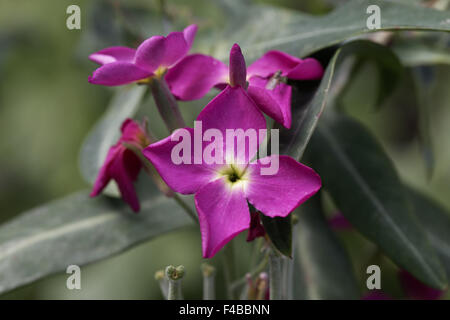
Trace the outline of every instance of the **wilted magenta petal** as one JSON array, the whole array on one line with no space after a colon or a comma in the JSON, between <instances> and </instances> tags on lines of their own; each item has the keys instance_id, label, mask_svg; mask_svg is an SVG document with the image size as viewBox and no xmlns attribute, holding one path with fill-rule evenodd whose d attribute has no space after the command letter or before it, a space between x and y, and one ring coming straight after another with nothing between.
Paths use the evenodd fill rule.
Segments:
<instances>
[{"instance_id":1,"label":"wilted magenta petal","mask_svg":"<svg viewBox=\"0 0 450 320\"><path fill-rule=\"evenodd\" d=\"M152 72L156 70L161 64L163 60L166 53L166 38L162 36L153 36L146 40L137 48L135 56L135 64L140 67L147 71Z\"/></svg>"},{"instance_id":2,"label":"wilted magenta petal","mask_svg":"<svg viewBox=\"0 0 450 320\"><path fill-rule=\"evenodd\" d=\"M407 297L418 300L438 300L445 292L427 286L418 280L408 272L405 270L400 270L398 276Z\"/></svg>"},{"instance_id":3,"label":"wilted magenta petal","mask_svg":"<svg viewBox=\"0 0 450 320\"><path fill-rule=\"evenodd\" d=\"M250 220L250 215L247 203L242 189L238 187L234 188L228 187L224 179L220 179L203 186L195 195L195 202L199 218L202 240L202 250L204 258L211 258L229 241L239 233L249 228Z\"/></svg>"},{"instance_id":4,"label":"wilted magenta petal","mask_svg":"<svg viewBox=\"0 0 450 320\"><path fill-rule=\"evenodd\" d=\"M251 219L250 226L248 232L246 241L249 242L254 240L255 238L264 236L266 232L260 220L259 212L252 212L251 215Z\"/></svg>"},{"instance_id":5,"label":"wilted magenta petal","mask_svg":"<svg viewBox=\"0 0 450 320\"><path fill-rule=\"evenodd\" d=\"M238 44L234 44L230 52L229 63L229 82L231 86L239 85L244 88L246 88L246 64L240 48Z\"/></svg>"},{"instance_id":6,"label":"wilted magenta petal","mask_svg":"<svg viewBox=\"0 0 450 320\"><path fill-rule=\"evenodd\" d=\"M207 166L205 163L201 164L194 164L194 130L190 128L176 130L171 136L152 144L143 150L144 155L155 167L167 185L177 192L184 194L191 194L196 192L202 186L217 178L217 174L212 166ZM191 147L190 154L190 164L182 163L177 164L172 155L172 150L175 150L174 154L179 155L174 147L183 140L182 138L176 139L180 141L171 141L171 137L175 137L179 134L180 130L187 130L190 138L189 142Z\"/></svg>"},{"instance_id":7,"label":"wilted magenta petal","mask_svg":"<svg viewBox=\"0 0 450 320\"><path fill-rule=\"evenodd\" d=\"M94 183L93 189L89 196L94 197L101 193L102 191L107 185L112 178L109 171L112 163L117 156L120 152L121 146L117 144L109 149L105 160L100 170Z\"/></svg>"},{"instance_id":8,"label":"wilted magenta petal","mask_svg":"<svg viewBox=\"0 0 450 320\"><path fill-rule=\"evenodd\" d=\"M218 84L226 82L228 74L228 67L220 61L209 56L200 54L194 54L185 57L178 63L168 71L165 77L172 93L180 100L193 100L202 98L209 90Z\"/></svg>"},{"instance_id":9,"label":"wilted magenta petal","mask_svg":"<svg viewBox=\"0 0 450 320\"><path fill-rule=\"evenodd\" d=\"M260 159L255 163L249 165L250 174L248 186L245 191L248 199L251 204L265 215L271 217L280 216L284 217L294 210L298 206L316 193L321 187L321 180L318 174L308 167L285 155L272 155L272 156ZM275 174L267 175L262 175L260 170L262 166L266 168L270 165L262 165L261 162L266 161L270 158L273 166L276 157L279 157L279 169Z\"/></svg>"},{"instance_id":10,"label":"wilted magenta petal","mask_svg":"<svg viewBox=\"0 0 450 320\"><path fill-rule=\"evenodd\" d=\"M323 75L324 71L321 65L316 59L312 58L307 58L298 63L299 64L285 75L290 79L297 80L313 80L320 79Z\"/></svg>"},{"instance_id":11,"label":"wilted magenta petal","mask_svg":"<svg viewBox=\"0 0 450 320\"><path fill-rule=\"evenodd\" d=\"M337 230L349 230L353 228L353 227L345 216L339 211L335 213L328 221L331 227Z\"/></svg>"},{"instance_id":12,"label":"wilted magenta petal","mask_svg":"<svg viewBox=\"0 0 450 320\"><path fill-rule=\"evenodd\" d=\"M89 58L92 61L102 65L105 64L114 62L118 61L127 62L133 62L136 50L128 47L117 46L115 47L111 47L103 49L90 55Z\"/></svg>"},{"instance_id":13,"label":"wilted magenta petal","mask_svg":"<svg viewBox=\"0 0 450 320\"><path fill-rule=\"evenodd\" d=\"M189 47L185 39L183 32L172 32L166 37L164 45L165 47L165 52L163 57L161 61L161 65L165 67L170 67L176 63L186 55L189 50Z\"/></svg>"},{"instance_id":14,"label":"wilted magenta petal","mask_svg":"<svg viewBox=\"0 0 450 320\"><path fill-rule=\"evenodd\" d=\"M228 86L212 100L208 104L199 114L197 121L202 121L203 131L211 128L219 130L224 138L224 155L227 155L226 150L230 149L229 154L241 163L246 163L252 159L256 153L258 147L265 135L258 135L260 129L266 129L266 123L264 117L255 104L242 87L239 86L233 87ZM245 132L250 128L249 132L256 132L256 142L253 149L249 147L248 139L243 135L238 135L234 142L234 150L231 149L232 145L228 146L225 139L227 130L234 130L235 133L237 128Z\"/></svg>"},{"instance_id":15,"label":"wilted magenta petal","mask_svg":"<svg viewBox=\"0 0 450 320\"><path fill-rule=\"evenodd\" d=\"M289 55L283 52L274 50L273 51L269 51L265 54L259 59L254 62L248 67L247 72L250 78L251 77L256 75L262 77L269 77L279 70L281 70L284 77L286 74L298 65L302 60L298 58Z\"/></svg>"},{"instance_id":16,"label":"wilted magenta petal","mask_svg":"<svg viewBox=\"0 0 450 320\"><path fill-rule=\"evenodd\" d=\"M254 76L249 81L249 86L247 90L249 95L260 109L269 116L289 129L291 125L291 98L292 88L286 84L281 82L277 84L275 88L271 90L266 88L269 80Z\"/></svg>"},{"instance_id":17,"label":"wilted magenta petal","mask_svg":"<svg viewBox=\"0 0 450 320\"><path fill-rule=\"evenodd\" d=\"M125 62L112 62L104 65L95 70L92 76L89 77L88 81L93 84L97 84L109 86L116 86L125 84L133 82L138 80L145 79L153 74L144 70L131 63Z\"/></svg>"},{"instance_id":18,"label":"wilted magenta petal","mask_svg":"<svg viewBox=\"0 0 450 320\"><path fill-rule=\"evenodd\" d=\"M184 37L186 42L188 46L188 49L189 51L192 46L192 44L194 40L198 27L196 24L194 24L187 26L183 31Z\"/></svg>"},{"instance_id":19,"label":"wilted magenta petal","mask_svg":"<svg viewBox=\"0 0 450 320\"><path fill-rule=\"evenodd\" d=\"M133 182L136 181L137 177L142 165L139 159L133 152L127 149L123 148L121 151L122 155L115 158L110 167L110 173L114 180L116 180L119 189L122 197L124 201L128 203L132 209L137 213L140 209L139 201L134 187Z\"/></svg>"}]
</instances>

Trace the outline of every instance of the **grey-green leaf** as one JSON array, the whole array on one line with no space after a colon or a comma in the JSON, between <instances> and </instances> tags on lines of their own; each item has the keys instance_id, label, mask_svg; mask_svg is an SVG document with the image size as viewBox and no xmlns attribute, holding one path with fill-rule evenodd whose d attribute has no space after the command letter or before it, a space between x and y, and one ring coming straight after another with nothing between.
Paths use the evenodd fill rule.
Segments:
<instances>
[{"instance_id":1,"label":"grey-green leaf","mask_svg":"<svg viewBox=\"0 0 450 320\"><path fill-rule=\"evenodd\" d=\"M315 93L311 101L305 104L303 99L308 99L301 95L295 87L293 88L292 111L292 125L289 130L281 128L280 133L280 153L289 155L296 159L300 159L313 133L319 119L326 105L328 95L330 87L331 81L333 77L340 50L338 51L330 61L328 65L319 87Z\"/></svg>"},{"instance_id":2,"label":"grey-green leaf","mask_svg":"<svg viewBox=\"0 0 450 320\"><path fill-rule=\"evenodd\" d=\"M156 190L146 190L154 195L141 202L141 211L137 214L133 213L122 200L102 196L95 198L89 198L87 191L83 191L28 211L12 221L0 227L0 293L10 290L56 272L61 272L72 264L80 266L118 253L130 247L148 239L184 226L192 224L192 221L175 201L162 195Z\"/></svg>"},{"instance_id":3,"label":"grey-green leaf","mask_svg":"<svg viewBox=\"0 0 450 320\"><path fill-rule=\"evenodd\" d=\"M438 253L447 272L447 276L450 276L450 212L442 206L420 192L412 188L408 188L411 201L414 207L415 213L426 230L431 243L431 244Z\"/></svg>"},{"instance_id":4,"label":"grey-green leaf","mask_svg":"<svg viewBox=\"0 0 450 320\"><path fill-rule=\"evenodd\" d=\"M369 239L376 243L396 264L412 273L417 278L432 287L443 289L448 285L445 271L412 209L402 184L399 179L392 163L380 146L367 130L355 121L342 115L334 115L321 121L312 138L306 153L305 157L322 178L323 186L330 194L338 207L351 223L356 228Z\"/></svg>"},{"instance_id":5,"label":"grey-green leaf","mask_svg":"<svg viewBox=\"0 0 450 320\"><path fill-rule=\"evenodd\" d=\"M288 257L291 257L292 253L292 229L291 218L290 216L285 218L279 217L275 217L271 218L262 214L260 216L265 230L272 242L275 247L279 252Z\"/></svg>"},{"instance_id":6,"label":"grey-green leaf","mask_svg":"<svg viewBox=\"0 0 450 320\"><path fill-rule=\"evenodd\" d=\"M216 49L215 56L227 60L229 50L234 42L238 42L242 48L248 62L255 60L269 50L280 50L299 57L304 57L318 50L357 36L375 31L392 30L425 30L450 31L450 23L447 12L442 12L428 8L399 3L395 1L379 0L357 0L349 1L344 5L339 7L329 14L324 16L315 17L273 7L257 6L251 5L243 6L239 18L239 24L233 22L234 26L229 28L224 32L223 40ZM381 17L381 28L377 30L370 30L367 26L367 20L370 15L365 12L370 5L376 5L380 7ZM234 21L231 16L229 20Z\"/></svg>"},{"instance_id":7,"label":"grey-green leaf","mask_svg":"<svg viewBox=\"0 0 450 320\"><path fill-rule=\"evenodd\" d=\"M146 90L145 86L133 86L120 87L113 97L108 107L106 112L89 134L83 144L80 155L80 168L83 178L90 183L94 182L99 170L103 163L110 147L115 144L120 136L120 128L122 123L126 118L134 116L138 110ZM103 192L109 195L118 196L118 190L116 184L112 182L108 186Z\"/></svg>"},{"instance_id":8,"label":"grey-green leaf","mask_svg":"<svg viewBox=\"0 0 450 320\"><path fill-rule=\"evenodd\" d=\"M330 228L323 214L319 195L317 195L301 206L299 213L299 220L295 227L294 238L294 299L358 299L360 294L354 271L347 253L341 245L338 238Z\"/></svg>"}]
</instances>

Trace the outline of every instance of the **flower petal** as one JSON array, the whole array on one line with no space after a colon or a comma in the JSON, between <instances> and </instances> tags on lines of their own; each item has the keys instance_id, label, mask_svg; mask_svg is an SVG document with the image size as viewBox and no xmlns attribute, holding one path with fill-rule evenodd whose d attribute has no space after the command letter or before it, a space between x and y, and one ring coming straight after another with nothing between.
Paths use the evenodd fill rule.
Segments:
<instances>
[{"instance_id":1,"label":"flower petal","mask_svg":"<svg viewBox=\"0 0 450 320\"><path fill-rule=\"evenodd\" d=\"M171 32L165 39L164 48L165 46L165 52L163 57L161 61L161 66L169 67L175 64L187 54L190 48L187 43L183 32Z\"/></svg>"},{"instance_id":2,"label":"flower petal","mask_svg":"<svg viewBox=\"0 0 450 320\"><path fill-rule=\"evenodd\" d=\"M227 155L226 150L229 149L228 156L232 156L240 163L248 163L255 155L259 145L265 137L265 135L259 135L259 129L266 129L266 123L264 117L255 104L242 87L239 86L233 87L228 86L212 100L208 104L200 113L196 121L202 121L203 132L209 129L217 129L221 132L224 139L224 155ZM257 140L249 142L250 139L243 134L239 134L234 141L234 150L231 145L227 146L226 138L227 134L227 130L233 130L237 133L237 129L241 129L244 133L248 130L249 133L254 132Z\"/></svg>"},{"instance_id":3,"label":"flower petal","mask_svg":"<svg viewBox=\"0 0 450 320\"><path fill-rule=\"evenodd\" d=\"M194 39L197 32L198 26L195 24L194 24L187 26L183 31L184 37L188 46L188 49L189 51L192 46Z\"/></svg>"},{"instance_id":4,"label":"flower petal","mask_svg":"<svg viewBox=\"0 0 450 320\"><path fill-rule=\"evenodd\" d=\"M256 75L264 78L269 77L275 73L276 71L281 70L284 77L286 74L297 66L302 60L293 56L287 54L283 52L275 50L272 50L263 55L262 57L251 64L247 69L248 77L251 77Z\"/></svg>"},{"instance_id":5,"label":"flower petal","mask_svg":"<svg viewBox=\"0 0 450 320\"><path fill-rule=\"evenodd\" d=\"M244 88L246 88L246 64L240 48L238 44L234 44L230 52L229 63L229 82L231 86L239 85Z\"/></svg>"},{"instance_id":6,"label":"flower petal","mask_svg":"<svg viewBox=\"0 0 450 320\"><path fill-rule=\"evenodd\" d=\"M405 270L401 269L398 275L400 282L408 298L419 300L437 300L446 292L429 287L418 280L408 272Z\"/></svg>"},{"instance_id":7,"label":"flower petal","mask_svg":"<svg viewBox=\"0 0 450 320\"><path fill-rule=\"evenodd\" d=\"M92 76L89 77L88 81L93 84L97 84L109 86L116 86L125 84L129 83L149 77L152 73L144 70L131 63L125 62L112 62L104 65L95 70Z\"/></svg>"},{"instance_id":8,"label":"flower petal","mask_svg":"<svg viewBox=\"0 0 450 320\"><path fill-rule=\"evenodd\" d=\"M260 220L259 212L251 212L251 218L250 227L249 227L246 241L248 242L252 241L256 238L259 237L263 237L266 233L264 228Z\"/></svg>"},{"instance_id":9,"label":"flower petal","mask_svg":"<svg viewBox=\"0 0 450 320\"><path fill-rule=\"evenodd\" d=\"M137 178L139 172L142 166L140 161L135 154L131 151L123 148L118 156L114 160L111 164L110 169L110 174L112 178L116 181L121 194L124 201L128 203L132 209L137 213L140 209L139 201L133 183Z\"/></svg>"},{"instance_id":10,"label":"flower petal","mask_svg":"<svg viewBox=\"0 0 450 320\"><path fill-rule=\"evenodd\" d=\"M249 182L245 190L247 198L251 204L265 215L271 217L280 216L285 217L298 206L316 193L321 188L321 180L318 174L308 167L287 156L272 155L272 156L260 159L256 163L250 164L248 171L250 169ZM267 168L267 165L263 165L264 161L271 160L273 165L276 160L274 157L279 157L279 167L278 172L270 175L262 175L260 170L262 167Z\"/></svg>"},{"instance_id":11,"label":"flower petal","mask_svg":"<svg viewBox=\"0 0 450 320\"><path fill-rule=\"evenodd\" d=\"M294 68L285 75L290 79L297 80L313 80L320 79L323 75L324 71L321 65L316 59L312 58L308 58L303 60Z\"/></svg>"},{"instance_id":12,"label":"flower petal","mask_svg":"<svg viewBox=\"0 0 450 320\"><path fill-rule=\"evenodd\" d=\"M281 124L285 127L289 129L291 125L291 98L292 88L286 84L281 82L277 84L275 88L271 90L265 88L269 82L269 79L264 79L260 77L254 76L249 81L248 94L262 111Z\"/></svg>"},{"instance_id":13,"label":"flower petal","mask_svg":"<svg viewBox=\"0 0 450 320\"><path fill-rule=\"evenodd\" d=\"M140 67L150 72L155 71L161 64L163 60L166 53L166 38L162 36L153 36L141 43L141 45L137 48L135 56L135 64Z\"/></svg>"},{"instance_id":14,"label":"flower petal","mask_svg":"<svg viewBox=\"0 0 450 320\"><path fill-rule=\"evenodd\" d=\"M136 50L128 47L117 46L115 47L111 47L103 49L90 55L89 59L101 65L118 61L129 62L133 62Z\"/></svg>"},{"instance_id":15,"label":"flower petal","mask_svg":"<svg viewBox=\"0 0 450 320\"><path fill-rule=\"evenodd\" d=\"M169 86L172 93L180 100L193 100L202 98L209 90L218 84L226 82L228 71L228 67L220 61L212 57L201 54L194 54L192 55L188 55L167 72L165 78Z\"/></svg>"},{"instance_id":16,"label":"flower petal","mask_svg":"<svg viewBox=\"0 0 450 320\"><path fill-rule=\"evenodd\" d=\"M177 192L184 194L194 194L199 188L213 180L217 177L217 173L214 171L214 167L204 164L194 164L194 130L190 128L175 130L171 136L152 144L143 150L144 155L155 167L167 185ZM176 141L171 141L171 138L177 136L181 131L178 130L186 130L189 134L189 142L191 147L190 154L190 164L184 163L177 164L172 157L172 151L175 146L180 143L182 139L173 139Z\"/></svg>"},{"instance_id":17,"label":"flower petal","mask_svg":"<svg viewBox=\"0 0 450 320\"><path fill-rule=\"evenodd\" d=\"M94 197L101 193L101 192L107 185L112 178L110 174L110 167L112 163L117 156L120 152L120 145L116 144L116 145L111 147L108 151L106 158L98 174L94 184L92 192L90 194L91 197Z\"/></svg>"},{"instance_id":18,"label":"flower petal","mask_svg":"<svg viewBox=\"0 0 450 320\"><path fill-rule=\"evenodd\" d=\"M241 232L249 228L250 222L250 215L247 203L243 192L241 188L232 188L228 187L223 179L219 179L204 186L195 195L195 202L199 218L202 241L202 250L204 258L211 258L229 241Z\"/></svg>"}]
</instances>

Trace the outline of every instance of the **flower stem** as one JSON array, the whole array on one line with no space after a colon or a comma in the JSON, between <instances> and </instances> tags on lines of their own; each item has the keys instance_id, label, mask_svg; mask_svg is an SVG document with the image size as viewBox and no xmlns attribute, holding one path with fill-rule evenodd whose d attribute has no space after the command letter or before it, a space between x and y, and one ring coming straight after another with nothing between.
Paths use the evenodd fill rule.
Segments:
<instances>
[{"instance_id":1,"label":"flower stem","mask_svg":"<svg viewBox=\"0 0 450 320\"><path fill-rule=\"evenodd\" d=\"M164 274L164 270L158 270L155 274L155 280L158 281L162 295L163 295L164 299L167 299L168 295L168 280L165 276Z\"/></svg>"},{"instance_id":2,"label":"flower stem","mask_svg":"<svg viewBox=\"0 0 450 320\"><path fill-rule=\"evenodd\" d=\"M154 76L149 83L153 96L153 98L160 114L167 127L170 132L172 132L176 129L180 128L185 127L185 124L179 109L177 102L175 98L171 92L163 76L158 78Z\"/></svg>"},{"instance_id":3,"label":"flower stem","mask_svg":"<svg viewBox=\"0 0 450 320\"><path fill-rule=\"evenodd\" d=\"M203 276L203 300L214 300L215 298L215 268L207 263L203 263L201 267L202 272Z\"/></svg>"},{"instance_id":4,"label":"flower stem","mask_svg":"<svg viewBox=\"0 0 450 320\"><path fill-rule=\"evenodd\" d=\"M235 265L234 252L233 243L231 240L225 247L223 251L223 255L222 256L224 268L225 278L227 289L227 293L228 299L235 299L234 293L232 287L232 282L234 281L235 277Z\"/></svg>"},{"instance_id":5,"label":"flower stem","mask_svg":"<svg viewBox=\"0 0 450 320\"><path fill-rule=\"evenodd\" d=\"M199 222L196 214L191 208L178 194L174 193L173 196L174 200L182 207L194 222L198 224Z\"/></svg>"},{"instance_id":6,"label":"flower stem","mask_svg":"<svg viewBox=\"0 0 450 320\"><path fill-rule=\"evenodd\" d=\"M166 275L167 278L169 282L167 298L169 300L181 300L183 299L181 289L181 280L184 275L184 266L179 265L181 266L176 267L172 266L168 266L165 271Z\"/></svg>"},{"instance_id":7,"label":"flower stem","mask_svg":"<svg viewBox=\"0 0 450 320\"><path fill-rule=\"evenodd\" d=\"M276 253L272 251L269 255L269 278L270 296L270 300L281 300L282 296L282 279L281 256Z\"/></svg>"}]
</instances>

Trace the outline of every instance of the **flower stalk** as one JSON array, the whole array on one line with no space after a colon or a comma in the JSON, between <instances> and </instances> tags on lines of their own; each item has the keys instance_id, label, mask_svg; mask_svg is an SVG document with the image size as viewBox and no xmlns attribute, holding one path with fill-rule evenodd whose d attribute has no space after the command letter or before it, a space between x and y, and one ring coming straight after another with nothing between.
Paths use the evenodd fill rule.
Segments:
<instances>
[{"instance_id":1,"label":"flower stalk","mask_svg":"<svg viewBox=\"0 0 450 320\"><path fill-rule=\"evenodd\" d=\"M163 295L164 299L168 300L167 299L168 295L168 281L164 274L164 270L158 270L155 274L155 279L158 283L160 287L162 295Z\"/></svg>"},{"instance_id":2,"label":"flower stalk","mask_svg":"<svg viewBox=\"0 0 450 320\"><path fill-rule=\"evenodd\" d=\"M178 104L175 98L171 92L163 76L158 77L154 77L149 81L149 85L152 92L153 98L159 112L169 131L172 132L178 128L182 128L186 126L178 106Z\"/></svg>"},{"instance_id":3,"label":"flower stalk","mask_svg":"<svg viewBox=\"0 0 450 320\"><path fill-rule=\"evenodd\" d=\"M270 296L270 300L282 300L282 269L281 256L272 250L269 255L269 280Z\"/></svg>"},{"instance_id":4,"label":"flower stalk","mask_svg":"<svg viewBox=\"0 0 450 320\"><path fill-rule=\"evenodd\" d=\"M168 289L167 300L182 300L183 298L181 288L181 279L183 278L184 274L184 266L181 265L177 267L172 266L168 266L165 271L167 279L168 279Z\"/></svg>"},{"instance_id":5,"label":"flower stalk","mask_svg":"<svg viewBox=\"0 0 450 320\"><path fill-rule=\"evenodd\" d=\"M215 298L215 278L216 270L213 266L209 265L211 264L203 263L201 267L201 269L203 277L203 300L214 300Z\"/></svg>"}]
</instances>

